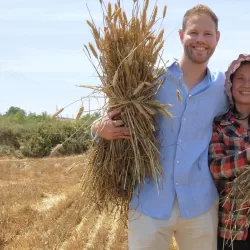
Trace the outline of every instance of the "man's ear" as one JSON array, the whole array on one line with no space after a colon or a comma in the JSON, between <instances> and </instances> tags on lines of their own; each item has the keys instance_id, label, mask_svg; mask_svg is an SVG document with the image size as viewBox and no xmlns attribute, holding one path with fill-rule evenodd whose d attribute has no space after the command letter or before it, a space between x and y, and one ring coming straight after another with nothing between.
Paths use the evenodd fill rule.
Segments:
<instances>
[{"instance_id":1,"label":"man's ear","mask_svg":"<svg viewBox=\"0 0 250 250\"><path fill-rule=\"evenodd\" d=\"M184 31L181 29L179 29L179 34L180 40L183 44Z\"/></svg>"},{"instance_id":2,"label":"man's ear","mask_svg":"<svg viewBox=\"0 0 250 250\"><path fill-rule=\"evenodd\" d=\"M219 42L220 38L220 31L217 31L216 34L216 38L217 44Z\"/></svg>"}]
</instances>

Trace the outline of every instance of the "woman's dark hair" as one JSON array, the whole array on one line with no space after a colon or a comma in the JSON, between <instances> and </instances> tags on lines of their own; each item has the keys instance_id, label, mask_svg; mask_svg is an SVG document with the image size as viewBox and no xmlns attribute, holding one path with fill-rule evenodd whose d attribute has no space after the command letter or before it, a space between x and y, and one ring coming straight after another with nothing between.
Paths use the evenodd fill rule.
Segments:
<instances>
[{"instance_id":1,"label":"woman's dark hair","mask_svg":"<svg viewBox=\"0 0 250 250\"><path fill-rule=\"evenodd\" d=\"M237 109L235 105L232 105L232 107L230 109L232 115L237 119L241 120L241 114ZM250 61L245 61L241 62L241 63L239 67L230 77L231 84L232 82L233 84L233 80L235 76L236 71L242 66L246 65L250 65ZM248 124L250 127L250 113L248 116ZM242 121L244 119L243 117ZM234 102L234 97L233 100ZM232 89L231 90L232 92Z\"/></svg>"}]
</instances>

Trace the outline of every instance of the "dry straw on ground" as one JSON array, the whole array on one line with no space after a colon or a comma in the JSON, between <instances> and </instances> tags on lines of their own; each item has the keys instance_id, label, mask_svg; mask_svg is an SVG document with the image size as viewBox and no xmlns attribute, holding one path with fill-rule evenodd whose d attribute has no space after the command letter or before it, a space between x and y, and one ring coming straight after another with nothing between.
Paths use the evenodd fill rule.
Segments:
<instances>
[{"instance_id":1,"label":"dry straw on ground","mask_svg":"<svg viewBox=\"0 0 250 250\"><path fill-rule=\"evenodd\" d=\"M57 250L77 250L81 249L96 250L128 250L127 241L127 232L124 228L119 220L112 214L99 213L94 209L94 205L85 198L80 199L81 192L79 188L82 173L85 169L86 164L88 157L88 153L80 156L56 158L30 159L20 159L0 158L0 169L1 173L0 178L0 250L24 250L28 249ZM176 250L173 242L171 250Z\"/></svg>"},{"instance_id":2,"label":"dry straw on ground","mask_svg":"<svg viewBox=\"0 0 250 250\"><path fill-rule=\"evenodd\" d=\"M158 66L163 51L164 39L163 40L164 30L156 27L156 23L161 22L166 14L167 7L163 7L163 12L158 19L158 5L154 6L153 12L148 14L149 0L143 1L134 1L131 19L117 2L114 6L110 3L106 6L100 1L103 10L104 22L104 30L98 29L93 20L87 22L91 29L95 42L95 46L90 42L84 49L86 55L94 67L102 82L101 86L89 88L100 91L106 95L108 99L106 108L107 112L117 109L122 111L118 119L122 119L131 132L131 140L117 140L109 141L101 139L93 146L90 161L82 180L83 192L99 205L100 209L113 209L118 207L118 211L124 220L127 215L128 207L135 185L140 190L147 176L157 185L159 179L163 174L162 168L159 161L159 144L155 136L155 119L158 114L171 117L167 104L162 104L153 98L161 87L164 80L158 78L163 73L164 68ZM99 62L97 67L94 61Z\"/></svg>"}]
</instances>

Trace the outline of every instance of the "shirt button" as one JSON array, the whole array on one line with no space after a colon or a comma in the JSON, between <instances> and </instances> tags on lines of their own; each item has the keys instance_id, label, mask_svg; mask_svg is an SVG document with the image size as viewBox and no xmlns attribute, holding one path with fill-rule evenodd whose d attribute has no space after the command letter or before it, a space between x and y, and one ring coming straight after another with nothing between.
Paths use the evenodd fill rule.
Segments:
<instances>
[{"instance_id":1,"label":"shirt button","mask_svg":"<svg viewBox=\"0 0 250 250\"><path fill-rule=\"evenodd\" d=\"M187 120L184 116L183 120L186 121Z\"/></svg>"},{"instance_id":2,"label":"shirt button","mask_svg":"<svg viewBox=\"0 0 250 250\"><path fill-rule=\"evenodd\" d=\"M178 181L177 183L176 181L176 185L179 185Z\"/></svg>"},{"instance_id":3,"label":"shirt button","mask_svg":"<svg viewBox=\"0 0 250 250\"><path fill-rule=\"evenodd\" d=\"M179 160L175 161L178 163L179 163Z\"/></svg>"},{"instance_id":4,"label":"shirt button","mask_svg":"<svg viewBox=\"0 0 250 250\"><path fill-rule=\"evenodd\" d=\"M179 142L182 142L181 138L180 140L179 138Z\"/></svg>"}]
</instances>

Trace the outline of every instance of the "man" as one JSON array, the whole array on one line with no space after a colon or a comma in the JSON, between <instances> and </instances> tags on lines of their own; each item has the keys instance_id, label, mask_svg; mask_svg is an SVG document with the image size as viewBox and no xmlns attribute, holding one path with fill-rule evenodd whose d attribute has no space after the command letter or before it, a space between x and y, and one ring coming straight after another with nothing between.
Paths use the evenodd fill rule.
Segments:
<instances>
[{"instance_id":1,"label":"man","mask_svg":"<svg viewBox=\"0 0 250 250\"><path fill-rule=\"evenodd\" d=\"M165 74L160 77L164 80L163 86L156 97L162 103L170 103L174 106L170 110L175 117L171 119L161 116L158 121L158 138L161 142L161 164L166 175L161 181L159 190L154 183L148 181L144 184L139 196L136 192L131 202L131 210L129 214L129 249L158 250L168 249L174 235L180 250L215 250L217 241L217 229L218 217L217 213L218 201L218 195L208 167L208 147L212 133L212 123L215 116L227 110L227 100L224 94L224 75L220 73L212 73L207 67L208 61L214 52L220 37L218 29L218 19L211 9L203 5L198 5L187 11L184 16L182 28L179 32L184 51L183 56L177 61L170 64ZM111 120L120 112L116 111L109 114L104 120L96 122L92 128L94 133L98 132L99 136L108 140L129 138L129 130L122 126L124 122ZM181 91L182 99L180 104L176 97L176 87Z\"/></svg>"}]
</instances>

